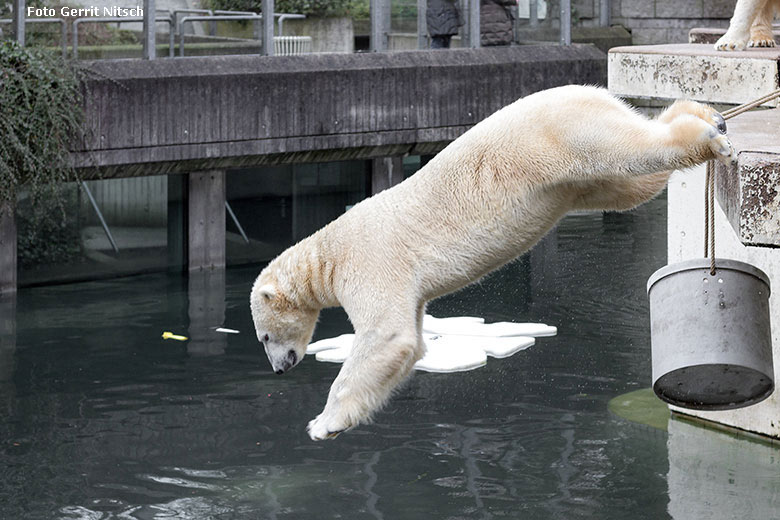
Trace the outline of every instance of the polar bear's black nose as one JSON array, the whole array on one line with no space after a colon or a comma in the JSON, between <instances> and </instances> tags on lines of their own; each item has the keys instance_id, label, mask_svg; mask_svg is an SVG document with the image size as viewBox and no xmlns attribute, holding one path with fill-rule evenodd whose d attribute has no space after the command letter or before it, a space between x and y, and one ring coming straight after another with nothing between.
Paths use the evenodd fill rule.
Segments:
<instances>
[{"instance_id":1,"label":"polar bear's black nose","mask_svg":"<svg viewBox=\"0 0 780 520\"><path fill-rule=\"evenodd\" d=\"M295 365L298 359L296 354L294 350L290 350L287 355L285 359L282 363L280 368L275 370L275 373L278 375L284 374L288 370Z\"/></svg>"}]
</instances>

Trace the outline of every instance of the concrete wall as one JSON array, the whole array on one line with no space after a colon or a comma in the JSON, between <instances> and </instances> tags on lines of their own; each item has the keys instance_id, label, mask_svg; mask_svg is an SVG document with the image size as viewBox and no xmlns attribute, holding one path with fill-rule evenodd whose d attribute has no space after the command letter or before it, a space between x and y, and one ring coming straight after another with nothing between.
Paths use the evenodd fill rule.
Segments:
<instances>
[{"instance_id":1,"label":"concrete wall","mask_svg":"<svg viewBox=\"0 0 780 520\"><path fill-rule=\"evenodd\" d=\"M617 94L651 99L652 101L691 98L717 105L747 102L778 88L780 53L775 49L751 49L747 51L725 53L716 51L709 45L669 45L653 47L637 46L611 50L609 56L609 76L610 90ZM704 165L672 174L668 188L668 260L670 264L689 259L703 257L704 217ZM734 192L724 198L724 176L718 172L718 201L715 212L716 257L735 259L755 265L766 273L774 286L780 278L780 251L776 248L749 246L742 244L722 208L730 209L730 214L741 213L733 207L741 205ZM738 167L730 175L749 176L741 181L750 180L751 172L743 167L745 156L773 153L777 165L777 123L768 112L739 116L728 122L730 137L738 153ZM696 416L707 420L780 439L780 394L776 391L768 399L755 405L733 411L703 412L671 407L676 411ZM747 209L759 209L764 217L771 217L777 210L773 195L777 192L777 178L769 167L762 167L762 178L756 183L764 188ZM776 385L780 374L780 295L775 287L770 299L775 380Z\"/></svg>"},{"instance_id":2,"label":"concrete wall","mask_svg":"<svg viewBox=\"0 0 780 520\"><path fill-rule=\"evenodd\" d=\"M516 99L539 90L572 83L604 84L606 79L606 56L592 46L529 46L486 49L460 49L440 52L420 51L389 53L328 54L286 57L236 56L152 60L121 60L85 62L94 73L85 84L87 138L72 147L73 163L87 175L99 171L103 177L122 177L230 168L254 165L360 159L437 151L477 122Z\"/></svg>"},{"instance_id":3,"label":"concrete wall","mask_svg":"<svg viewBox=\"0 0 780 520\"><path fill-rule=\"evenodd\" d=\"M345 17L334 17L332 18L308 18L301 20L286 20L283 27L284 35L297 36L312 36L312 53L354 53L354 38L353 19Z\"/></svg>"}]
</instances>

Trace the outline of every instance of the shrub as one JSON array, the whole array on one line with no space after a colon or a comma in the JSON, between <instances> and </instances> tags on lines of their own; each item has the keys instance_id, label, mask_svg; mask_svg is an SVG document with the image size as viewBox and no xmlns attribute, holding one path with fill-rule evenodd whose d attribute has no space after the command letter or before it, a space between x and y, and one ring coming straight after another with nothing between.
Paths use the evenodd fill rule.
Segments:
<instances>
[{"instance_id":1,"label":"shrub","mask_svg":"<svg viewBox=\"0 0 780 520\"><path fill-rule=\"evenodd\" d=\"M23 186L29 190L34 201L44 196L48 197L57 190L58 183L75 179L75 174L68 161L68 145L81 128L82 110L80 88L77 73L67 65L54 53L32 48L24 48L12 41L3 41L0 45L0 105L3 109L3 115L0 119L0 186L0 202L14 202L19 188Z\"/></svg>"},{"instance_id":2,"label":"shrub","mask_svg":"<svg viewBox=\"0 0 780 520\"><path fill-rule=\"evenodd\" d=\"M1 41L0 46L0 106L3 112L0 120L0 210L15 207L18 195L22 189L25 195L26 216L21 219L20 254L25 264L33 259L25 257L27 245L51 241L59 229L57 224L65 218L62 182L76 180L75 170L69 165L69 143L81 132L82 109L80 83L77 72L64 63L56 53L39 49L20 47L15 41ZM44 255L45 259L63 252L68 246L53 243Z\"/></svg>"}]
</instances>

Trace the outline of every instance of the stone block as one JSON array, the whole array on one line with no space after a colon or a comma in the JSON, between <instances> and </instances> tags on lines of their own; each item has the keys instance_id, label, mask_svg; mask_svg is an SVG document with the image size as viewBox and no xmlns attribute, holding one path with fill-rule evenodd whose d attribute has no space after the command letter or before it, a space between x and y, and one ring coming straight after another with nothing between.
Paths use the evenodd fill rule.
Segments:
<instances>
[{"instance_id":1,"label":"stone block","mask_svg":"<svg viewBox=\"0 0 780 520\"><path fill-rule=\"evenodd\" d=\"M578 18L598 18L598 2L595 0L573 0L571 3L572 9Z\"/></svg>"},{"instance_id":2,"label":"stone block","mask_svg":"<svg viewBox=\"0 0 780 520\"><path fill-rule=\"evenodd\" d=\"M730 19L733 15L734 9L736 4L736 0L705 0L703 7L703 16L707 18L721 18Z\"/></svg>"},{"instance_id":3,"label":"stone block","mask_svg":"<svg viewBox=\"0 0 780 520\"><path fill-rule=\"evenodd\" d=\"M628 97L676 99L685 98L712 103L739 104L755 99L778 88L780 49L753 49L737 52L716 52L711 45L697 44L672 44L665 45L625 47L611 49L609 53L608 84L611 92ZM769 106L778 106L776 100Z\"/></svg>"},{"instance_id":4,"label":"stone block","mask_svg":"<svg viewBox=\"0 0 780 520\"><path fill-rule=\"evenodd\" d=\"M780 247L780 109L744 113L728 121L730 138L738 153L738 161L736 166L730 168L718 163L716 167L718 200L728 220L741 242L746 245Z\"/></svg>"},{"instance_id":5,"label":"stone block","mask_svg":"<svg viewBox=\"0 0 780 520\"><path fill-rule=\"evenodd\" d=\"M652 18L655 17L655 2L644 0L623 0L620 3L620 11L618 16L623 17Z\"/></svg>"}]
</instances>

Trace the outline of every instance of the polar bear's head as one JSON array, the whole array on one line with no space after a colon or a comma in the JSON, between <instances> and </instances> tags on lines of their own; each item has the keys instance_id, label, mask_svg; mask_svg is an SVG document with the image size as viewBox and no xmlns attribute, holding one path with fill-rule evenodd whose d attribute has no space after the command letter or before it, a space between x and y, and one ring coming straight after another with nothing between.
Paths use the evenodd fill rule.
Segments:
<instances>
[{"instance_id":1,"label":"polar bear's head","mask_svg":"<svg viewBox=\"0 0 780 520\"><path fill-rule=\"evenodd\" d=\"M251 311L257 337L264 348L275 374L282 374L299 363L305 355L307 346L311 340L318 315L317 311L296 305L288 295L274 281L260 275L254 285L250 297Z\"/></svg>"}]
</instances>

